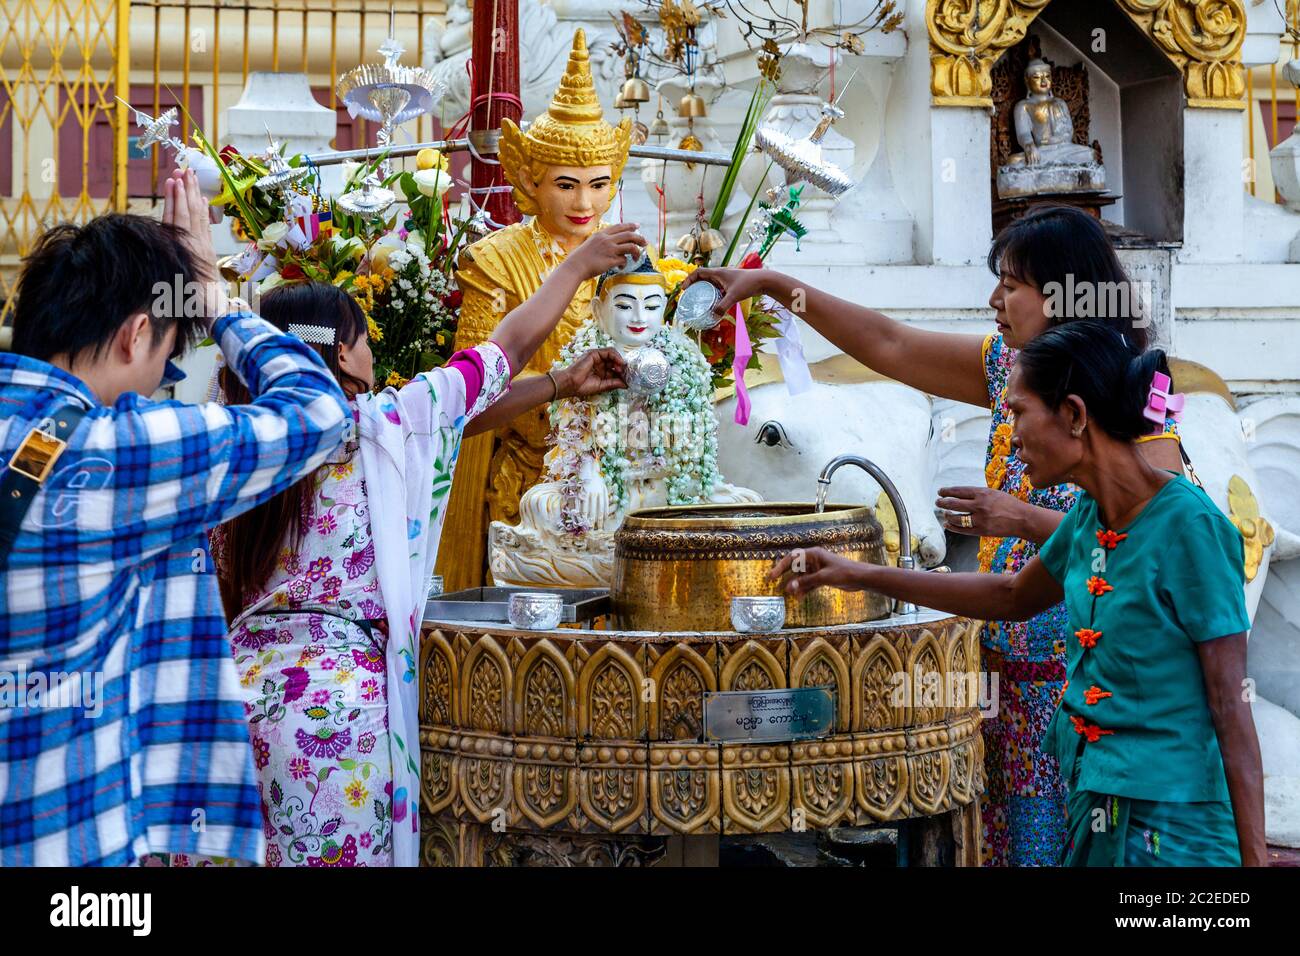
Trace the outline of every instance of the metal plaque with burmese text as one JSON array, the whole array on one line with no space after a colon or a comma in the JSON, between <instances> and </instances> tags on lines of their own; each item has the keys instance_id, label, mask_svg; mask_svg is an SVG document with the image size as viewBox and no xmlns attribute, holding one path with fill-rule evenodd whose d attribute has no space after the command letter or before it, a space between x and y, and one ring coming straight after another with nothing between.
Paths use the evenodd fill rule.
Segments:
<instances>
[{"instance_id":1,"label":"metal plaque with burmese text","mask_svg":"<svg viewBox=\"0 0 1300 956\"><path fill-rule=\"evenodd\" d=\"M705 738L709 741L734 742L762 741L777 742L822 737L832 732L834 717L834 695L831 687L806 688L760 691L704 692Z\"/></svg>"}]
</instances>

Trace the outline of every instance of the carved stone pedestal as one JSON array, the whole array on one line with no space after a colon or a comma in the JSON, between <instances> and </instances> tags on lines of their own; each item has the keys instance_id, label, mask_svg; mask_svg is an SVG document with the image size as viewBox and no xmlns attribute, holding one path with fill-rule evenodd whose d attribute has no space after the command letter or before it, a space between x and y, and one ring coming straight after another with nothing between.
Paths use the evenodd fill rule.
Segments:
<instances>
[{"instance_id":1,"label":"carved stone pedestal","mask_svg":"<svg viewBox=\"0 0 1300 956\"><path fill-rule=\"evenodd\" d=\"M863 624L785 630L768 636L721 632L520 631L505 625L427 622L421 650L422 858L426 865L645 865L665 854L665 838L799 831L937 817L958 849L947 856L958 866L978 861L978 798L984 787L976 622L923 611ZM760 691L825 686L834 689L833 733L819 739L784 742L704 742L703 703L705 691Z\"/></svg>"}]
</instances>

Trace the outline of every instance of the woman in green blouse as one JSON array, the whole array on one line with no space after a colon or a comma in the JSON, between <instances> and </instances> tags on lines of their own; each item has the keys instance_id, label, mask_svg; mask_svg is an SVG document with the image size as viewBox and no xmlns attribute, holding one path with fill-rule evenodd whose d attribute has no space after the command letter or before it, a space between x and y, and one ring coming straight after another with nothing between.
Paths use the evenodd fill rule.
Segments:
<instances>
[{"instance_id":1,"label":"woman in green blouse","mask_svg":"<svg viewBox=\"0 0 1300 956\"><path fill-rule=\"evenodd\" d=\"M1243 546L1238 532L1207 496L1182 476L1155 468L1140 454L1134 441L1150 429L1144 414L1155 372L1169 372L1159 349L1135 356L1115 331L1096 322L1072 322L1046 331L1024 348L1008 385L1008 404L1015 417L1012 442L1035 488L1070 482L1083 488L1079 501L1034 559L1015 575L937 574L863 564L818 548L793 552L774 565L772 577L789 576L788 591L797 594L821 586L874 590L904 600L980 619L1022 620L1065 599L1071 629L1064 696L1041 745L1059 760L1070 789L1067 866L1266 865L1261 761L1246 688L1246 630Z\"/></svg>"}]
</instances>

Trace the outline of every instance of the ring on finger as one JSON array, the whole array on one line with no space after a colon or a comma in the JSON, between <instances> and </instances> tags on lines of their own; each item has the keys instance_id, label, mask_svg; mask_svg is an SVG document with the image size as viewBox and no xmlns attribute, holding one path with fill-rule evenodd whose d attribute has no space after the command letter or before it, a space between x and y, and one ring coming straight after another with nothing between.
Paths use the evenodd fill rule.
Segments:
<instances>
[{"instance_id":1,"label":"ring on finger","mask_svg":"<svg viewBox=\"0 0 1300 956\"><path fill-rule=\"evenodd\" d=\"M973 527L973 516L969 513L955 513L956 523L958 527L969 529Z\"/></svg>"}]
</instances>

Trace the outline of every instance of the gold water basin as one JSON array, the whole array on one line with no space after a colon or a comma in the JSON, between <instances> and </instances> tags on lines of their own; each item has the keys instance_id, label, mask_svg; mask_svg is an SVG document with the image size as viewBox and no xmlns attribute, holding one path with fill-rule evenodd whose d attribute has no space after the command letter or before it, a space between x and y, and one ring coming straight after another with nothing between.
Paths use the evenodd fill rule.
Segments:
<instances>
[{"instance_id":1,"label":"gold water basin","mask_svg":"<svg viewBox=\"0 0 1300 956\"><path fill-rule=\"evenodd\" d=\"M766 579L773 562L796 548L822 547L858 561L886 564L882 527L870 507L828 504L820 514L811 503L762 503L756 504L683 506L641 510L628 515L615 536L615 567L611 591L615 627L624 630L691 631L730 631L730 600L733 596L780 595L780 582ZM874 592L822 588L801 597L786 596L786 627L820 627L869 622L889 616L892 601Z\"/></svg>"}]
</instances>

